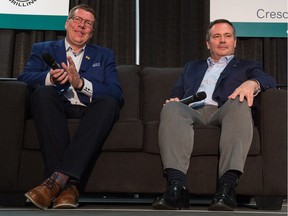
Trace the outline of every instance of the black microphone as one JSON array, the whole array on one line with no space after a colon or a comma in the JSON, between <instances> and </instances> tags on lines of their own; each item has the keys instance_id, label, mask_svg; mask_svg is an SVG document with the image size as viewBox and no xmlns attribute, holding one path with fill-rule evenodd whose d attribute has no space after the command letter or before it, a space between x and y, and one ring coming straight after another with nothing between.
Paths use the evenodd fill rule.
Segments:
<instances>
[{"instance_id":1,"label":"black microphone","mask_svg":"<svg viewBox=\"0 0 288 216\"><path fill-rule=\"evenodd\" d=\"M57 69L61 69L60 65L59 65L53 57L48 53L44 53L42 56L42 57L48 66L54 70ZM62 92L66 91L69 88L70 84L71 83L67 82L66 83L62 85L60 84L56 84L56 87L57 91Z\"/></svg>"},{"instance_id":2,"label":"black microphone","mask_svg":"<svg viewBox=\"0 0 288 216\"><path fill-rule=\"evenodd\" d=\"M179 101L187 105L194 102L200 101L206 98L207 95L206 94L203 90L202 92L198 92L194 95L192 95L188 97L182 99Z\"/></svg>"},{"instance_id":3,"label":"black microphone","mask_svg":"<svg viewBox=\"0 0 288 216\"><path fill-rule=\"evenodd\" d=\"M44 53L42 56L42 57L48 66L52 68L53 70L58 69L60 69L60 66L55 60L49 53Z\"/></svg>"}]
</instances>

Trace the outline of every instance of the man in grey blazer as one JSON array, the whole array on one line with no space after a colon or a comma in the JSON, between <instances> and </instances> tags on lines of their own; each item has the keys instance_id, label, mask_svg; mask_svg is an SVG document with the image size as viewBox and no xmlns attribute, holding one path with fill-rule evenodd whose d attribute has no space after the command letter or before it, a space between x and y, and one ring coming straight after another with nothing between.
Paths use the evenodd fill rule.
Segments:
<instances>
[{"instance_id":1,"label":"man in grey blazer","mask_svg":"<svg viewBox=\"0 0 288 216\"><path fill-rule=\"evenodd\" d=\"M275 80L270 76L265 74L261 66L256 61L240 60L233 56L237 41L235 28L230 21L222 19L218 19L211 23L208 28L206 42L207 47L210 51L210 57L206 60L193 61L186 64L183 72L176 82L170 99L166 100L160 115L159 138L160 151L165 173L167 177L168 187L164 194L155 199L152 205L154 209L180 209L189 207L189 193L187 187L186 177L194 144L194 137L193 124L209 124L221 127L221 136L219 146L220 156L219 160L218 183L216 192L208 209L211 210L235 210L237 205L235 193L235 189L240 178L243 173L246 158L252 141L253 129L253 122L250 108L253 104L253 99L260 91L264 91L269 88L275 88L276 84ZM179 102L179 100L203 91L208 95L204 100L192 103L188 105Z\"/></svg>"},{"instance_id":2,"label":"man in grey blazer","mask_svg":"<svg viewBox=\"0 0 288 216\"><path fill-rule=\"evenodd\" d=\"M65 24L66 32L66 38L58 41L48 41L34 44L29 59L23 71L17 79L26 83L32 88L31 101L31 109L38 135L40 149L44 160L46 181L24 194L31 202L41 209L46 209L51 205L55 208L76 208L78 204L79 192L79 185L83 180L83 176L89 176L89 169L94 166L95 159L119 115L120 110L123 104L122 90L120 86L115 65L114 53L110 50L96 45L87 44L93 34L96 18L94 10L86 5L78 5L71 9ZM67 118L81 119L79 125L74 136L70 139L67 123Z\"/></svg>"}]
</instances>

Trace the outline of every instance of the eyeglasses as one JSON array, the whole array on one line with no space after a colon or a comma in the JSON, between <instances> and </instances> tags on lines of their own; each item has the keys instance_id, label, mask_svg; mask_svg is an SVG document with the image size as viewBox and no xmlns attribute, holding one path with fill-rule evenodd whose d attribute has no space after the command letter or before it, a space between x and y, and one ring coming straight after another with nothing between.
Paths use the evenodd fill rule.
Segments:
<instances>
[{"instance_id":1,"label":"eyeglasses","mask_svg":"<svg viewBox=\"0 0 288 216\"><path fill-rule=\"evenodd\" d=\"M84 26L91 28L93 28L94 22L89 20L86 20L78 16L72 16L74 17L69 18L73 20L73 22L79 24L83 22L84 20Z\"/></svg>"}]
</instances>

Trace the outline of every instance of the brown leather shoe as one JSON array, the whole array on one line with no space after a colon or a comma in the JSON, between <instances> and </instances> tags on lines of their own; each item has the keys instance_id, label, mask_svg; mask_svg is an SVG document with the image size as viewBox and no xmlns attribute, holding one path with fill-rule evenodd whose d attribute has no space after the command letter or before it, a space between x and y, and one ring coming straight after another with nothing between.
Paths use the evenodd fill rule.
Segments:
<instances>
[{"instance_id":1,"label":"brown leather shoe","mask_svg":"<svg viewBox=\"0 0 288 216\"><path fill-rule=\"evenodd\" d=\"M42 209L47 209L51 204L53 200L59 193L61 189L61 184L59 180L57 179L57 175L52 175L52 176L45 180L41 185L34 188L27 192L25 195L29 200L39 208Z\"/></svg>"},{"instance_id":2,"label":"brown leather shoe","mask_svg":"<svg viewBox=\"0 0 288 216\"><path fill-rule=\"evenodd\" d=\"M55 200L53 206L54 209L59 208L77 208L79 204L78 202L79 198L79 192L76 186L75 185L71 185L65 189L61 191L57 198Z\"/></svg>"}]
</instances>

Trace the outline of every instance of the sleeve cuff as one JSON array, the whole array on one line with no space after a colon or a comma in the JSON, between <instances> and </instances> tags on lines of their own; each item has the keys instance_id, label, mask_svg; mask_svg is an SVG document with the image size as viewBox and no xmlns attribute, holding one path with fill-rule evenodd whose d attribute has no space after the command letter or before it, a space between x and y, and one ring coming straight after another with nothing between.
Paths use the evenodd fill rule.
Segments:
<instances>
[{"instance_id":1,"label":"sleeve cuff","mask_svg":"<svg viewBox=\"0 0 288 216\"><path fill-rule=\"evenodd\" d=\"M45 85L47 86L51 86L56 85L51 82L50 73L48 72L45 79Z\"/></svg>"},{"instance_id":2,"label":"sleeve cuff","mask_svg":"<svg viewBox=\"0 0 288 216\"><path fill-rule=\"evenodd\" d=\"M258 80L252 80L255 81L257 84L257 88L254 92L253 96L255 97L256 96L261 92L261 88L260 84Z\"/></svg>"},{"instance_id":3,"label":"sleeve cuff","mask_svg":"<svg viewBox=\"0 0 288 216\"><path fill-rule=\"evenodd\" d=\"M82 93L86 95L91 98L92 98L93 92L93 87L92 83L88 80L82 77L83 81L83 86L81 90L77 90L77 91Z\"/></svg>"}]
</instances>

